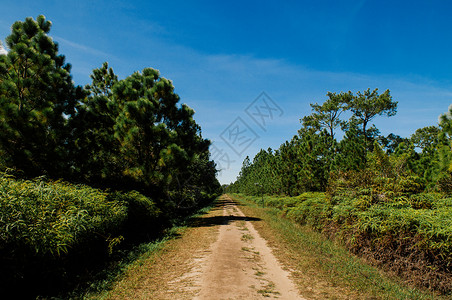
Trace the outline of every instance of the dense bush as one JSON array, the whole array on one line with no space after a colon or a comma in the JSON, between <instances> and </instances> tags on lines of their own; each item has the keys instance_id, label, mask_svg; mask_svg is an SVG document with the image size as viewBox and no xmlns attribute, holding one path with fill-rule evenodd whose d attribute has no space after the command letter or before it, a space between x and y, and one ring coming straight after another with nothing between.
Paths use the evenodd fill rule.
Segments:
<instances>
[{"instance_id":1,"label":"dense bush","mask_svg":"<svg viewBox=\"0 0 452 300\"><path fill-rule=\"evenodd\" d=\"M111 200L107 193L82 185L73 185L63 182L45 181L39 178L33 181L23 180L17 180L3 173L0 178L0 250L12 248L15 252L22 251L31 251L38 255L49 255L58 256L66 253L71 249L96 238L111 239L118 233L127 216L127 207L125 202Z\"/></svg>"},{"instance_id":2,"label":"dense bush","mask_svg":"<svg viewBox=\"0 0 452 300\"><path fill-rule=\"evenodd\" d=\"M411 282L447 293L452 292L452 209L451 205L452 199L443 194L435 193L421 193L425 185L424 179L406 172L394 173L386 177L380 172L370 169L359 172L353 171L338 173L331 177L327 195L331 209L331 221L339 230L339 235L347 244L353 252L360 254L407 278ZM388 170L395 170L389 166Z\"/></svg>"},{"instance_id":3,"label":"dense bush","mask_svg":"<svg viewBox=\"0 0 452 300\"><path fill-rule=\"evenodd\" d=\"M121 229L124 234L128 238L134 239L139 238L149 238L154 237L160 233L162 229L168 226L169 222L163 215L162 211L153 200L135 191L125 192L127 193L114 192L109 195L109 198L114 199L119 203L124 203L127 208L127 214L126 219Z\"/></svg>"},{"instance_id":4,"label":"dense bush","mask_svg":"<svg viewBox=\"0 0 452 300\"><path fill-rule=\"evenodd\" d=\"M452 292L452 198L446 198L440 194L424 193L401 196L400 195L382 196L381 189L358 187L358 183L353 181L365 182L367 178L361 173L356 175L347 174L337 179L336 187L333 194L315 193L306 193L296 197L268 196L264 199L266 206L276 207L281 210L281 215L291 219L302 225L307 225L343 243L353 252L361 255L391 271L406 278L408 282L440 291L446 294ZM261 198L249 196L246 198L261 204Z\"/></svg>"},{"instance_id":5,"label":"dense bush","mask_svg":"<svg viewBox=\"0 0 452 300\"><path fill-rule=\"evenodd\" d=\"M171 224L168 213L164 213L153 200L135 191L123 192L112 192L95 189L85 185L76 185L61 181L52 181L41 178L30 180L18 179L6 173L0 173L0 262L2 269L0 276L0 290L11 291L26 283L30 294L20 296L30 296L55 290L55 286L59 286L59 290L70 290L84 278L90 278L92 272L102 270L107 262L119 254L118 250L132 245L138 241L145 241L155 237Z\"/></svg>"}]
</instances>

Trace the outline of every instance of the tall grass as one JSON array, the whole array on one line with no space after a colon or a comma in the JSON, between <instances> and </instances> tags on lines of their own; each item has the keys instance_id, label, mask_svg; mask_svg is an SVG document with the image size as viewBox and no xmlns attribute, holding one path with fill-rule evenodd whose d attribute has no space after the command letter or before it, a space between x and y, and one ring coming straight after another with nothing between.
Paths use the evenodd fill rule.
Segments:
<instances>
[{"instance_id":1,"label":"tall grass","mask_svg":"<svg viewBox=\"0 0 452 300\"><path fill-rule=\"evenodd\" d=\"M61 181L50 181L39 178L32 180L17 179L5 173L0 173L0 263L2 267L0 274L0 288L4 296L14 292L14 297L31 297L41 294L57 294L63 290L69 290L83 281L89 280L92 273L101 270L112 254L126 241L142 232L155 236L162 226L158 226L162 215L152 200L134 191L125 193L103 191L84 185L76 185ZM28 289L21 289L25 284Z\"/></svg>"},{"instance_id":2,"label":"tall grass","mask_svg":"<svg viewBox=\"0 0 452 300\"><path fill-rule=\"evenodd\" d=\"M110 199L107 193L82 185L73 185L63 182L44 181L40 179L32 180L16 180L3 173L0 177L0 250L12 249L16 252L32 252L38 255L44 255L59 256L66 253L70 250L94 238L101 238L111 242L116 238L120 228L127 216L127 208L126 203Z\"/></svg>"},{"instance_id":3,"label":"tall grass","mask_svg":"<svg viewBox=\"0 0 452 300\"><path fill-rule=\"evenodd\" d=\"M18 179L8 173L0 172L0 289L2 296L17 298L33 298L39 295L70 295L75 288L78 294L83 294L82 290L88 287L90 281L95 280L99 287L103 277L110 277L112 270L117 270L126 257L139 252L140 245L152 245L172 226L213 200L215 195L200 194L198 205L188 210L174 212L173 207L160 199L158 202L136 191L122 192L96 189L85 185L79 185L61 181L51 181L41 177L33 180ZM20 288L27 285L27 289Z\"/></svg>"}]
</instances>

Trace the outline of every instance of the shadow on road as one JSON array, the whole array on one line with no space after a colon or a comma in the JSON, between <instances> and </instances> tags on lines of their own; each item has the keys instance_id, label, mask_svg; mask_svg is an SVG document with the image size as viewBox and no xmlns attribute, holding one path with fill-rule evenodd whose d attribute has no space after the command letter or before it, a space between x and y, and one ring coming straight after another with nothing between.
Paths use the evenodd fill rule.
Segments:
<instances>
[{"instance_id":1,"label":"shadow on road","mask_svg":"<svg viewBox=\"0 0 452 300\"><path fill-rule=\"evenodd\" d=\"M236 216L230 215L228 216L224 216L202 217L195 218L190 226L191 227L206 227L220 225L226 225L232 222L237 221L260 221L260 218L241 216ZM213 210L221 210L225 207L230 206L241 206L241 205L229 199L220 199L216 201L216 204Z\"/></svg>"}]
</instances>

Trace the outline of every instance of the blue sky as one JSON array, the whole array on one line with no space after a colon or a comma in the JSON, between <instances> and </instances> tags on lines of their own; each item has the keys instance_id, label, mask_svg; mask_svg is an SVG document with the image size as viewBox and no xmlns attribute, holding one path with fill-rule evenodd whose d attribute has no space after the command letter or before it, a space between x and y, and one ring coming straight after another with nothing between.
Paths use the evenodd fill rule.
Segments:
<instances>
[{"instance_id":1,"label":"blue sky","mask_svg":"<svg viewBox=\"0 0 452 300\"><path fill-rule=\"evenodd\" d=\"M41 1L1 0L0 5L0 40L4 41L14 21L43 14L54 23L50 35L60 44L60 51L73 66L72 73L75 83L82 85L89 83L90 72L107 60L121 79L148 66L158 69L163 76L172 80L181 99L196 111L195 118L203 130L203 136L214 141L216 162L223 169L219 177L222 184L234 181L247 154L252 158L261 148L277 148L296 133L300 126L299 119L310 113L309 103L325 101L327 92L360 91L370 88L389 89L394 100L399 101L398 114L391 118L378 117L374 122L383 134L394 133L408 138L417 128L437 124L438 116L447 111L452 101L452 28L450 20L452 2L446 1L147 1ZM262 91L272 99L265 101L280 108L261 126L248 113L262 102ZM247 131L253 138L240 144L230 136L233 128Z\"/></svg>"}]
</instances>

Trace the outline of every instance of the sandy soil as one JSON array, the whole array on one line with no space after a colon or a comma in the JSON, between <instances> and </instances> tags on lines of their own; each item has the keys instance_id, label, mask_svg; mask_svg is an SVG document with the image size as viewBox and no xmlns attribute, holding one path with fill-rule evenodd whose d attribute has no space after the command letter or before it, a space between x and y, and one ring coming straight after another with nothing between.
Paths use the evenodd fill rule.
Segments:
<instances>
[{"instance_id":1,"label":"sandy soil","mask_svg":"<svg viewBox=\"0 0 452 300\"><path fill-rule=\"evenodd\" d=\"M295 299L303 299L299 294L294 284L290 279L289 272L284 270L273 254L271 250L252 225L252 218L247 218L240 210L235 203L228 198L223 198L223 215L220 221L218 238L211 246L209 250L197 255L190 264L193 268L182 276L174 280L170 285L180 288L180 284L190 282L185 288L187 292L191 292L195 295L194 299L260 299L264 298Z\"/></svg>"}]
</instances>

